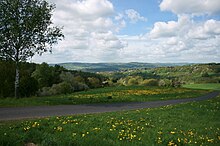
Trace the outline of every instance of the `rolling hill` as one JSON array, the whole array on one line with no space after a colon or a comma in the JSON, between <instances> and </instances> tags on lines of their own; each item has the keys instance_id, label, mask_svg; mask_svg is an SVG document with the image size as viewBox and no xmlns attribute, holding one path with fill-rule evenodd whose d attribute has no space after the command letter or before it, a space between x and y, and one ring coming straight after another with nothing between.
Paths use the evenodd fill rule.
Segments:
<instances>
[{"instance_id":1,"label":"rolling hill","mask_svg":"<svg viewBox=\"0 0 220 146\"><path fill-rule=\"evenodd\" d=\"M88 72L107 72L122 71L132 69L139 69L154 68L161 67L174 66L178 66L189 65L189 63L141 63L137 62L123 63L82 63L75 62L71 63L63 63L57 64L69 70L78 70ZM51 64L52 66L56 64Z\"/></svg>"}]
</instances>

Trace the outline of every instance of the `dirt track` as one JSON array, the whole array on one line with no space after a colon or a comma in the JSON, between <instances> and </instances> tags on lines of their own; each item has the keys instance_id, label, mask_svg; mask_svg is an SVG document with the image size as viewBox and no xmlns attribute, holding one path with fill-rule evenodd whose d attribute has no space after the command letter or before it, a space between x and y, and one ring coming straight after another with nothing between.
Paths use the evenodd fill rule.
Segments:
<instances>
[{"instance_id":1,"label":"dirt track","mask_svg":"<svg viewBox=\"0 0 220 146\"><path fill-rule=\"evenodd\" d=\"M188 102L206 100L212 98L213 98L219 95L219 92L215 91L217 92L212 92L203 96L195 98L185 99L170 100L164 101L156 101L144 102L126 103L122 103L102 104L94 104L74 105L68 105L48 106L43 106L25 107L5 108L0 108L0 121L7 120L14 120L32 118L36 118L54 116L68 115L79 114L98 113L109 112L125 110L139 109L144 108L151 108L163 106L167 105L171 105Z\"/></svg>"}]
</instances>

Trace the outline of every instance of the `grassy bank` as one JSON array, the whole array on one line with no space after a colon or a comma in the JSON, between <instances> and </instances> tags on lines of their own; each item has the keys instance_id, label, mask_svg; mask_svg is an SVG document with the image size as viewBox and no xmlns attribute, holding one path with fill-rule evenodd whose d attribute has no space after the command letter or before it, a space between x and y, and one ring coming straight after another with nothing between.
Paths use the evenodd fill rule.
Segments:
<instances>
[{"instance_id":1,"label":"grassy bank","mask_svg":"<svg viewBox=\"0 0 220 146\"><path fill-rule=\"evenodd\" d=\"M24 106L32 106L45 105L78 104L104 103L123 102L141 102L146 101L165 100L174 99L187 98L191 98L200 96L208 92L208 91L180 88L167 88L153 87L135 86L131 86L129 87L112 87L96 89L91 90L87 91L79 92L73 94L54 96L42 97L22 98L18 99L10 98L0 99L0 107Z\"/></svg>"},{"instance_id":2,"label":"grassy bank","mask_svg":"<svg viewBox=\"0 0 220 146\"><path fill-rule=\"evenodd\" d=\"M28 143L32 143L44 146L81 146L94 145L101 146L99 145L112 146L132 146L155 145L168 145L172 146L177 145L220 145L220 95L219 97L206 101L188 103L171 106L167 106L159 108L148 109L98 114L79 115L63 117L56 117L25 121L3 122L0 123L0 145L5 145L22 146Z\"/></svg>"},{"instance_id":3,"label":"grassy bank","mask_svg":"<svg viewBox=\"0 0 220 146\"><path fill-rule=\"evenodd\" d=\"M216 84L218 83L215 84L215 83L210 84L212 83L208 84L193 84L183 85L184 88L197 89L213 90L220 90L220 83Z\"/></svg>"}]
</instances>

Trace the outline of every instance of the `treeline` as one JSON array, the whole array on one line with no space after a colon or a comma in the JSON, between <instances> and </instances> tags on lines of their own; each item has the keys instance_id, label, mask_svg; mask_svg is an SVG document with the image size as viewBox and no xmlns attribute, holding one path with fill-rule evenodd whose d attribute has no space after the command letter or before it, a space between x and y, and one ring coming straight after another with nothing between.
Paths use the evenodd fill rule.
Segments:
<instances>
[{"instance_id":1,"label":"treeline","mask_svg":"<svg viewBox=\"0 0 220 146\"><path fill-rule=\"evenodd\" d=\"M53 66L50 66L46 63L39 64L29 63L19 63L20 67L20 78L19 95L20 97L41 96L64 94L85 90L92 88L97 88L103 86L103 81L106 79L102 76L97 74L78 71L70 71L62 67L57 65ZM14 97L15 63L11 61L6 61L0 60L0 97Z\"/></svg>"},{"instance_id":2,"label":"treeline","mask_svg":"<svg viewBox=\"0 0 220 146\"><path fill-rule=\"evenodd\" d=\"M108 81L110 86L131 86L135 85L146 86L153 86L170 87L180 87L181 85L181 83L176 79L167 79L151 78L144 78L141 76L125 76L127 77L122 77L119 79L118 80L113 78L109 78L109 80Z\"/></svg>"},{"instance_id":3,"label":"treeline","mask_svg":"<svg viewBox=\"0 0 220 146\"><path fill-rule=\"evenodd\" d=\"M107 76L109 79L109 83L112 85L120 85L127 86L134 85L155 86L160 86L177 87L182 85L183 84L205 83L220 83L220 64L214 63L210 63L212 64L200 64L183 66L169 67L161 67L149 69L140 69L124 71L112 73L103 73L103 75Z\"/></svg>"}]
</instances>

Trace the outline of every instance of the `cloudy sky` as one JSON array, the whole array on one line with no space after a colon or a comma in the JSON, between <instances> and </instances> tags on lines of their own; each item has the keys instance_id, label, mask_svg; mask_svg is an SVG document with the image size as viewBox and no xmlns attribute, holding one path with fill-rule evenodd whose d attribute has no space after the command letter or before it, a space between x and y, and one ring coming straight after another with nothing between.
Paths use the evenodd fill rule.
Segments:
<instances>
[{"instance_id":1,"label":"cloudy sky","mask_svg":"<svg viewBox=\"0 0 220 146\"><path fill-rule=\"evenodd\" d=\"M49 0L50 3L56 3L56 8L54 11L53 20L54 24L60 26L64 27L63 32L66 38L58 44L53 46L53 54L46 53L41 56L34 56L31 61L39 63L44 62L52 63L71 62L194 62L198 63L213 62L220 62L220 0Z\"/></svg>"}]
</instances>

